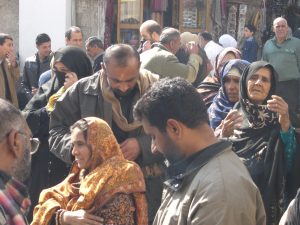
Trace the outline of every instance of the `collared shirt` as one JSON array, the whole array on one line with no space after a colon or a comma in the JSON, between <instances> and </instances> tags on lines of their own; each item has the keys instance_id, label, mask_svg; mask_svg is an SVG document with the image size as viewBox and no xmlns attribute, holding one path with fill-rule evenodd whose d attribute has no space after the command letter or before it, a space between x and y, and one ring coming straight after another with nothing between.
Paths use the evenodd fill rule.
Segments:
<instances>
[{"instance_id":1,"label":"collared shirt","mask_svg":"<svg viewBox=\"0 0 300 225\"><path fill-rule=\"evenodd\" d=\"M3 171L0 171L0 225L27 225L28 223L25 216L28 210L31 203L28 197L28 194L26 188L23 184L11 177Z\"/></svg>"},{"instance_id":2,"label":"collared shirt","mask_svg":"<svg viewBox=\"0 0 300 225\"><path fill-rule=\"evenodd\" d=\"M278 81L285 81L289 80L300 79L300 40L294 37L288 36L285 41L279 44L275 37L267 41L264 46L262 55L262 59L272 64L278 74Z\"/></svg>"}]
</instances>

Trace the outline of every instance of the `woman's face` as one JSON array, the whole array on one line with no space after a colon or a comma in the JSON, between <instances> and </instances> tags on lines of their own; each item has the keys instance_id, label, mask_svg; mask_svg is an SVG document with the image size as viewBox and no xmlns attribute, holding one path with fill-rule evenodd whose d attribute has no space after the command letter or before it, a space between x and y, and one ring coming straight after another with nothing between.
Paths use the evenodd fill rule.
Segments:
<instances>
[{"instance_id":1,"label":"woman's face","mask_svg":"<svg viewBox=\"0 0 300 225\"><path fill-rule=\"evenodd\" d=\"M234 53L230 52L228 52L224 57L221 62L218 68L218 70L219 74L220 74L226 62L230 61L228 60L236 59L236 57Z\"/></svg>"},{"instance_id":2,"label":"woman's face","mask_svg":"<svg viewBox=\"0 0 300 225\"><path fill-rule=\"evenodd\" d=\"M249 78L249 79L247 83L247 93L250 101L255 104L262 104L266 99L268 95L271 88L271 71L267 68L262 68L258 70Z\"/></svg>"},{"instance_id":3,"label":"woman's face","mask_svg":"<svg viewBox=\"0 0 300 225\"><path fill-rule=\"evenodd\" d=\"M77 162L79 168L82 169L89 169L91 166L91 150L90 146L86 143L83 132L78 128L76 128L72 131L71 136L71 142L73 146L72 153L72 154Z\"/></svg>"},{"instance_id":4,"label":"woman's face","mask_svg":"<svg viewBox=\"0 0 300 225\"><path fill-rule=\"evenodd\" d=\"M64 73L68 73L71 72L70 69L69 69L61 62L55 62L54 66L54 70L57 71Z\"/></svg>"},{"instance_id":5,"label":"woman's face","mask_svg":"<svg viewBox=\"0 0 300 225\"><path fill-rule=\"evenodd\" d=\"M229 75L227 75L224 79L224 84L225 92L227 96L229 101L233 103L237 102L239 99L239 83L240 77Z\"/></svg>"}]
</instances>

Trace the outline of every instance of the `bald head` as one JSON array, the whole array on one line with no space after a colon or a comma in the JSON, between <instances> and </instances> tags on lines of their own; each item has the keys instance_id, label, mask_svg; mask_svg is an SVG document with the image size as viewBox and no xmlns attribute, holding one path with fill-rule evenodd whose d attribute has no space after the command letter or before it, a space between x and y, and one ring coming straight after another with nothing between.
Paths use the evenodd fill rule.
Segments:
<instances>
[{"instance_id":1,"label":"bald head","mask_svg":"<svg viewBox=\"0 0 300 225\"><path fill-rule=\"evenodd\" d=\"M288 27L287 20L282 17L277 17L273 22L273 31L274 31L277 43L279 43L279 44L284 42L288 36Z\"/></svg>"},{"instance_id":2,"label":"bald head","mask_svg":"<svg viewBox=\"0 0 300 225\"><path fill-rule=\"evenodd\" d=\"M159 41L159 37L161 33L161 29L162 31L160 24L153 20L146 20L140 27L140 33L142 37L145 41L148 40L152 43L154 42L158 42Z\"/></svg>"}]
</instances>

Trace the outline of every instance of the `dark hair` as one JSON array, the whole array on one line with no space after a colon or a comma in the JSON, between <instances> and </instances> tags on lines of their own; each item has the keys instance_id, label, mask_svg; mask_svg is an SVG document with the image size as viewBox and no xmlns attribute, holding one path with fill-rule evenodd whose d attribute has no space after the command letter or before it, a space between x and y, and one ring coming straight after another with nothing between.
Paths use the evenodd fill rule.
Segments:
<instances>
[{"instance_id":1,"label":"dark hair","mask_svg":"<svg viewBox=\"0 0 300 225\"><path fill-rule=\"evenodd\" d=\"M42 34L38 34L35 41L36 45L41 45L42 43L49 42L51 41L50 36L45 33L40 33Z\"/></svg>"},{"instance_id":2,"label":"dark hair","mask_svg":"<svg viewBox=\"0 0 300 225\"><path fill-rule=\"evenodd\" d=\"M72 32L78 33L82 33L81 29L80 28L75 26L71 26L65 33L65 39L66 37L69 41L71 38Z\"/></svg>"},{"instance_id":3,"label":"dark hair","mask_svg":"<svg viewBox=\"0 0 300 225\"><path fill-rule=\"evenodd\" d=\"M12 40L13 42L13 40L12 36L9 35L4 33L0 33L0 45L3 45L6 39Z\"/></svg>"},{"instance_id":4,"label":"dark hair","mask_svg":"<svg viewBox=\"0 0 300 225\"><path fill-rule=\"evenodd\" d=\"M245 24L245 28L248 28L250 31L251 32L255 33L256 31L256 27L255 26L251 24L247 24L246 26Z\"/></svg>"},{"instance_id":5,"label":"dark hair","mask_svg":"<svg viewBox=\"0 0 300 225\"><path fill-rule=\"evenodd\" d=\"M76 128L80 129L83 133L85 140L87 140L87 136L88 126L89 128L88 123L88 121L84 118L81 119L76 122L70 127L70 131L73 132Z\"/></svg>"},{"instance_id":6,"label":"dark hair","mask_svg":"<svg viewBox=\"0 0 300 225\"><path fill-rule=\"evenodd\" d=\"M86 45L90 47L97 47L103 49L104 49L103 43L102 43L101 39L100 39L95 36L91 36L93 37L89 37L86 41Z\"/></svg>"},{"instance_id":7,"label":"dark hair","mask_svg":"<svg viewBox=\"0 0 300 225\"><path fill-rule=\"evenodd\" d=\"M136 104L134 108L134 117L140 121L144 118L148 120L151 125L157 127L160 131L164 132L166 128L167 119L174 119L179 121L190 128L195 128L204 123L209 124L208 116L206 107L200 94L191 84L182 78L177 77L175 78L164 78L154 83L150 89L146 92Z\"/></svg>"},{"instance_id":8,"label":"dark hair","mask_svg":"<svg viewBox=\"0 0 300 225\"><path fill-rule=\"evenodd\" d=\"M199 33L199 37L200 35L204 40L209 41L213 40L212 39L212 36L209 32L205 31L201 33Z\"/></svg>"},{"instance_id":9,"label":"dark hair","mask_svg":"<svg viewBox=\"0 0 300 225\"><path fill-rule=\"evenodd\" d=\"M0 141L6 135L13 129L17 130L21 130L24 129L24 124L25 126L26 122L19 109L18 109L13 105L9 102L5 100L0 98L0 122L1 120L0 127Z\"/></svg>"},{"instance_id":10,"label":"dark hair","mask_svg":"<svg viewBox=\"0 0 300 225\"><path fill-rule=\"evenodd\" d=\"M164 28L160 36L160 43L164 44L168 44L172 41L179 37L180 37L180 33L179 30L175 29L176 28L167 27L165 28Z\"/></svg>"},{"instance_id":11,"label":"dark hair","mask_svg":"<svg viewBox=\"0 0 300 225\"><path fill-rule=\"evenodd\" d=\"M118 66L122 66L123 67L127 66L128 59L131 57L137 58L136 59L139 63L140 61L140 56L136 49L133 47L127 44L116 44L111 46L106 49L103 58L103 63L109 63L110 60L113 59L116 61Z\"/></svg>"}]
</instances>

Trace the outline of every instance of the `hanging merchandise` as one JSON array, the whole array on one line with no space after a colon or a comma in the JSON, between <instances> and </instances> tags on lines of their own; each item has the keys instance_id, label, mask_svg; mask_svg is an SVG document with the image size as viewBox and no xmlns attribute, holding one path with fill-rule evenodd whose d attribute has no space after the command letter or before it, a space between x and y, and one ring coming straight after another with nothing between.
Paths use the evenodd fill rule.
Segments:
<instances>
[{"instance_id":1,"label":"hanging merchandise","mask_svg":"<svg viewBox=\"0 0 300 225\"><path fill-rule=\"evenodd\" d=\"M237 6L235 5L231 5L229 9L228 15L227 32L230 35L234 37L236 36L236 32L237 22L236 20L237 16Z\"/></svg>"},{"instance_id":2,"label":"hanging merchandise","mask_svg":"<svg viewBox=\"0 0 300 225\"><path fill-rule=\"evenodd\" d=\"M196 0L185 0L184 2L183 19L182 23L183 27L193 28L197 28L197 13Z\"/></svg>"},{"instance_id":3,"label":"hanging merchandise","mask_svg":"<svg viewBox=\"0 0 300 225\"><path fill-rule=\"evenodd\" d=\"M243 38L244 34L244 29L246 22L247 7L248 6L244 4L240 4L239 8L238 25L237 36L237 40L241 40Z\"/></svg>"}]
</instances>

